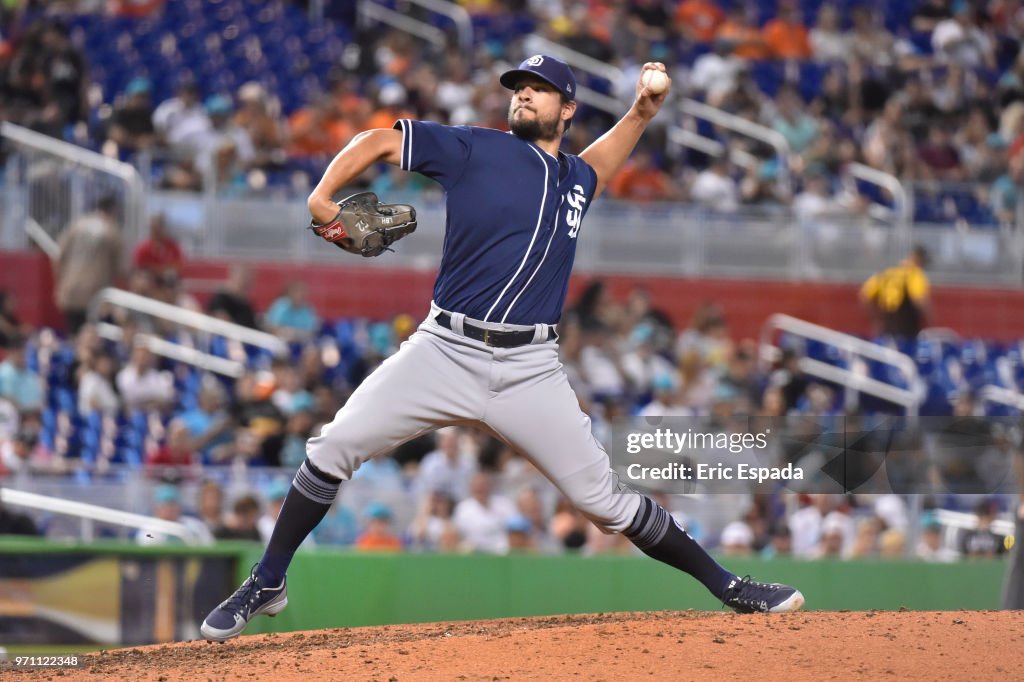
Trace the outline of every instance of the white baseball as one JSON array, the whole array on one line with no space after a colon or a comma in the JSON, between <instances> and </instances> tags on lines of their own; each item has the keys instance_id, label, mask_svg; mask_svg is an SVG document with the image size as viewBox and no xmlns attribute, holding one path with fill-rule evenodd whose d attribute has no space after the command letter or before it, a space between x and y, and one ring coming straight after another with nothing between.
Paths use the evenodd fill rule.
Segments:
<instances>
[{"instance_id":1,"label":"white baseball","mask_svg":"<svg viewBox=\"0 0 1024 682\"><path fill-rule=\"evenodd\" d=\"M644 72L641 81L651 95L659 95L667 90L669 83L669 79L666 73L662 71L654 69L650 69Z\"/></svg>"}]
</instances>

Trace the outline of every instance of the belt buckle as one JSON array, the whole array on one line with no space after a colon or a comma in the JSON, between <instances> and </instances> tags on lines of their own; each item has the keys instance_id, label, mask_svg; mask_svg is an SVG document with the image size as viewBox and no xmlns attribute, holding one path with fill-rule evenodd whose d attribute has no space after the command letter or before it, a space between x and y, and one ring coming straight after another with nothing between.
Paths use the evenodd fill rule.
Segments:
<instances>
[{"instance_id":1,"label":"belt buckle","mask_svg":"<svg viewBox=\"0 0 1024 682\"><path fill-rule=\"evenodd\" d=\"M484 327L483 334L483 343L489 346L491 345L490 340L490 336L491 330Z\"/></svg>"}]
</instances>

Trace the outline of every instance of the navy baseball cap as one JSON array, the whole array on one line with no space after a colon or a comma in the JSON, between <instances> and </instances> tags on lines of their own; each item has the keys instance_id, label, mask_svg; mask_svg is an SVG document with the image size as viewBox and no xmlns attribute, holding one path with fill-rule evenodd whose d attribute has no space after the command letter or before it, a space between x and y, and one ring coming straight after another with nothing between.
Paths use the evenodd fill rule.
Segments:
<instances>
[{"instance_id":1,"label":"navy baseball cap","mask_svg":"<svg viewBox=\"0 0 1024 682\"><path fill-rule=\"evenodd\" d=\"M523 61L518 68L507 71L500 76L501 85L513 91L520 79L524 76L530 75L538 77L548 82L571 101L575 101L576 91L576 80L572 70L567 63L554 57L537 54ZM565 123L567 131L571 123L571 119Z\"/></svg>"}]
</instances>

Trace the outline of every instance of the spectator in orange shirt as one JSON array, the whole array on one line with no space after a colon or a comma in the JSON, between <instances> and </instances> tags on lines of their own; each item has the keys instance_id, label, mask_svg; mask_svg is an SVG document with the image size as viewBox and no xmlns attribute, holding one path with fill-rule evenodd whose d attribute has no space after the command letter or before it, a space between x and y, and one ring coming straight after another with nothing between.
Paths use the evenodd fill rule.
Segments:
<instances>
[{"instance_id":1,"label":"spectator in orange shirt","mask_svg":"<svg viewBox=\"0 0 1024 682\"><path fill-rule=\"evenodd\" d=\"M383 128L388 129L399 119L408 118L413 118L414 114L406 108L407 93L402 85L396 82L392 82L381 87L377 97L380 107L371 115L366 124L367 129Z\"/></svg>"},{"instance_id":2,"label":"spectator in orange shirt","mask_svg":"<svg viewBox=\"0 0 1024 682\"><path fill-rule=\"evenodd\" d=\"M330 96L334 98L340 115L356 132L367 129L365 123L372 113L372 106L370 101L360 93L360 84L358 78L350 74L340 73L330 75Z\"/></svg>"},{"instance_id":3,"label":"spectator in orange shirt","mask_svg":"<svg viewBox=\"0 0 1024 682\"><path fill-rule=\"evenodd\" d=\"M169 272L177 275L181 274L183 263L183 254L179 245L168 232L164 216L156 213L150 220L150 233L149 238L140 242L133 252L132 260L134 268L148 271L155 275L162 275Z\"/></svg>"},{"instance_id":4,"label":"spectator in orange shirt","mask_svg":"<svg viewBox=\"0 0 1024 682\"><path fill-rule=\"evenodd\" d=\"M763 29L764 41L772 57L776 59L791 60L806 60L811 58L812 52L807 29L801 21L798 4L792 0L779 0L777 17L767 22Z\"/></svg>"},{"instance_id":5,"label":"spectator in orange shirt","mask_svg":"<svg viewBox=\"0 0 1024 682\"><path fill-rule=\"evenodd\" d=\"M340 115L337 100L329 96L323 96L311 105L300 109L291 115L288 122L289 138L287 148L289 155L300 156L334 155L347 144L356 132L348 122Z\"/></svg>"},{"instance_id":6,"label":"spectator in orange shirt","mask_svg":"<svg viewBox=\"0 0 1024 682\"><path fill-rule=\"evenodd\" d=\"M667 173L656 167L652 155L649 151L640 149L636 152L634 156L613 179L610 184L611 194L616 198L639 201L650 201L667 200L677 198L676 187Z\"/></svg>"},{"instance_id":7,"label":"spectator in orange shirt","mask_svg":"<svg viewBox=\"0 0 1024 682\"><path fill-rule=\"evenodd\" d=\"M356 540L355 546L358 550L367 551L399 551L402 547L401 539L395 535L391 528L392 512L387 506L379 502L374 502L369 505L366 513L369 520L365 530Z\"/></svg>"},{"instance_id":8,"label":"spectator in orange shirt","mask_svg":"<svg viewBox=\"0 0 1024 682\"><path fill-rule=\"evenodd\" d=\"M715 38L720 25L725 21L725 14L719 6L711 0L685 0L679 6L675 14L675 22L680 31L688 38L699 43L711 43Z\"/></svg>"},{"instance_id":9,"label":"spectator in orange shirt","mask_svg":"<svg viewBox=\"0 0 1024 682\"><path fill-rule=\"evenodd\" d=\"M732 53L739 58L753 61L768 59L770 55L764 41L762 33L749 17L748 11L742 3L737 3L730 11L726 20L718 29L717 39L734 47Z\"/></svg>"}]
</instances>

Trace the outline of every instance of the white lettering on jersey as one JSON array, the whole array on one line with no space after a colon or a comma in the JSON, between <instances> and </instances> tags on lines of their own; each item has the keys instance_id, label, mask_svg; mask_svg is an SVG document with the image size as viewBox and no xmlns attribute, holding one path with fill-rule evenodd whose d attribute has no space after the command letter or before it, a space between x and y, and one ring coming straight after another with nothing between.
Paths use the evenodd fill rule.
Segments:
<instances>
[{"instance_id":1,"label":"white lettering on jersey","mask_svg":"<svg viewBox=\"0 0 1024 682\"><path fill-rule=\"evenodd\" d=\"M578 184L573 187L572 192L566 194L565 198L569 206L566 213L566 221L570 229L568 234L570 238L575 239L577 236L581 225L583 210L583 205L586 201L583 188Z\"/></svg>"}]
</instances>

